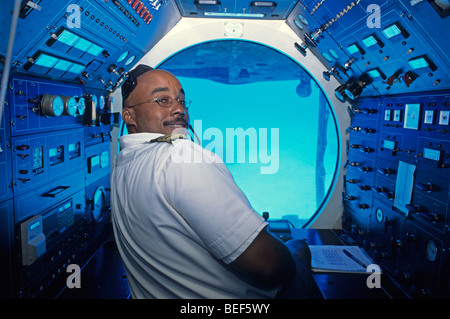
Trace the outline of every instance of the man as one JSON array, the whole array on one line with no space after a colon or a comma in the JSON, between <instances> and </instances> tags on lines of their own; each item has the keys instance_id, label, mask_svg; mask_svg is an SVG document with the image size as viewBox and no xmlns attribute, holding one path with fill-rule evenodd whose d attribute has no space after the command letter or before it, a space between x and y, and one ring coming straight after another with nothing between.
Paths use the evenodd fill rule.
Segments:
<instances>
[{"instance_id":1,"label":"man","mask_svg":"<svg viewBox=\"0 0 450 319\"><path fill-rule=\"evenodd\" d=\"M223 162L217 156L178 134L187 132L189 125L188 102L180 82L171 73L141 65L131 72L122 87L123 103L122 119L126 123L129 134L119 139L121 149L112 176L112 214L115 237L124 265L133 298L272 298L277 296L282 285L292 281L296 272L296 267L293 256L285 244L266 231L267 222L253 210L246 197L237 186ZM305 254L305 246L292 248L294 254ZM308 260L302 266L308 272ZM200 155L201 161L191 161Z\"/></svg>"}]
</instances>

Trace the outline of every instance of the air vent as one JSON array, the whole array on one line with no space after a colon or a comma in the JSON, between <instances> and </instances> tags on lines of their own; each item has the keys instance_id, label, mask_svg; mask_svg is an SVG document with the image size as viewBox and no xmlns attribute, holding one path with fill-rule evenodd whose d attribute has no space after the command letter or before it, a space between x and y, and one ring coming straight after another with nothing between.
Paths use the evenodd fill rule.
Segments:
<instances>
[{"instance_id":1,"label":"air vent","mask_svg":"<svg viewBox=\"0 0 450 319\"><path fill-rule=\"evenodd\" d=\"M251 13L256 13L269 14L273 12L277 6L277 4L276 2L268 1L253 1L255 2L251 2L249 8Z\"/></svg>"},{"instance_id":2,"label":"air vent","mask_svg":"<svg viewBox=\"0 0 450 319\"><path fill-rule=\"evenodd\" d=\"M197 11L204 12L220 12L221 10L221 2L217 0L195 0L194 3L196 7Z\"/></svg>"}]
</instances>

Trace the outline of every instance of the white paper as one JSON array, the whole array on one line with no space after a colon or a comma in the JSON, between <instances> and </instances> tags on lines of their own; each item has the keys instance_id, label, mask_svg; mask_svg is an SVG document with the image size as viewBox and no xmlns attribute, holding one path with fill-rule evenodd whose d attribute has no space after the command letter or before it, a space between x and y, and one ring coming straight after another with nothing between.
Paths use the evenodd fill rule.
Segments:
<instances>
[{"instance_id":1,"label":"white paper","mask_svg":"<svg viewBox=\"0 0 450 319\"><path fill-rule=\"evenodd\" d=\"M396 183L395 192L394 206L406 214L408 213L408 208L407 210L406 205L410 204L411 200L414 182L414 175L416 166L400 161L398 166Z\"/></svg>"},{"instance_id":2,"label":"white paper","mask_svg":"<svg viewBox=\"0 0 450 319\"><path fill-rule=\"evenodd\" d=\"M367 269L363 267L343 252L344 248L352 255L361 262L366 265L366 267L373 263L371 259L366 255L360 247L356 246L330 245L309 245L312 258L311 267L314 272L340 272L363 273L367 272Z\"/></svg>"}]
</instances>

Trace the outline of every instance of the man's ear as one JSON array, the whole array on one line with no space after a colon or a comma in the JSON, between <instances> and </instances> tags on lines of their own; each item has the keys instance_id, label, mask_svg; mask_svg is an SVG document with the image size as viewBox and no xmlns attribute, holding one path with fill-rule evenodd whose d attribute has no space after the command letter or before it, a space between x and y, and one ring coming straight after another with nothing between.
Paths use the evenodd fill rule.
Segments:
<instances>
[{"instance_id":1,"label":"man's ear","mask_svg":"<svg viewBox=\"0 0 450 319\"><path fill-rule=\"evenodd\" d=\"M136 123L134 119L135 117L134 110L130 108L124 108L122 111L122 120L128 125L135 125Z\"/></svg>"}]
</instances>

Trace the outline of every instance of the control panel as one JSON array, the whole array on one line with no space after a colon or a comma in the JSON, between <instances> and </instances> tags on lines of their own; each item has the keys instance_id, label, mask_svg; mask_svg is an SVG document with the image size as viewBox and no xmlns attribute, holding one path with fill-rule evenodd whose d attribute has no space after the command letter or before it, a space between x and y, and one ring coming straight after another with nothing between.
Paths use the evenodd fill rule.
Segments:
<instances>
[{"instance_id":1,"label":"control panel","mask_svg":"<svg viewBox=\"0 0 450 319\"><path fill-rule=\"evenodd\" d=\"M361 96L389 95L412 92L449 89L450 78L447 71L450 64L449 45L446 34L442 30L448 30L448 5L442 5L436 1L413 1L405 0L389 1L375 0L370 2L357 0L353 1L326 1L304 0L298 2L286 21L300 39L293 45L304 55L313 54L321 61L326 69L323 73L323 80L329 81L332 76L342 84L335 88L335 94L342 101L352 101Z\"/></svg>"},{"instance_id":2,"label":"control panel","mask_svg":"<svg viewBox=\"0 0 450 319\"><path fill-rule=\"evenodd\" d=\"M4 168L0 195L1 201L0 209L2 225L1 240L3 247L1 257L8 266L0 276L8 285L2 286L1 297L26 298L55 297L65 284L67 266L72 263L83 265L90 257L110 232L110 182L109 177L111 166L110 146L112 125L118 124L118 115L111 112L114 103L112 97L103 90L89 89L77 83L73 84L17 74L11 76L9 81L0 138L1 144L0 163Z\"/></svg>"},{"instance_id":3,"label":"control panel","mask_svg":"<svg viewBox=\"0 0 450 319\"><path fill-rule=\"evenodd\" d=\"M111 230L110 211L111 130L120 121L120 114L116 113L112 93L122 84L126 74L181 18L175 2L163 0L77 0L73 1L47 0L21 1L17 21L13 15L14 1L5 3L0 18L3 27L0 32L4 40L0 46L0 68L3 72L6 56L11 52L11 66L5 88L6 94L0 122L0 235L1 251L0 281L5 284L0 287L0 297L25 298L55 297L64 286L66 267L73 262L82 266L92 255ZM9 31L15 25L14 46L8 46Z\"/></svg>"},{"instance_id":4,"label":"control panel","mask_svg":"<svg viewBox=\"0 0 450 319\"><path fill-rule=\"evenodd\" d=\"M121 84L123 74L131 69L144 55L157 42L180 20L181 16L174 2L163 0L87 0L65 1L56 0L46 1L34 0L32 1L22 1L17 27L15 43L12 54L12 72L25 75L36 75L55 80L79 84L86 87L109 92ZM13 10L13 2L9 2L0 16L3 25L8 26L12 23L10 14ZM8 39L9 29L4 27L0 33L4 39ZM6 40L0 47L0 54L6 57ZM54 99L50 96L47 100L49 104L54 104ZM58 97L55 104L62 104Z\"/></svg>"},{"instance_id":5,"label":"control panel","mask_svg":"<svg viewBox=\"0 0 450 319\"><path fill-rule=\"evenodd\" d=\"M372 257L376 263L383 267L384 272L398 282L407 295L414 298L448 298L449 280L448 270L450 259L449 201L450 171L450 127L446 117L450 107L450 91L433 92L358 99L351 108L352 117L346 167L343 226Z\"/></svg>"}]
</instances>

